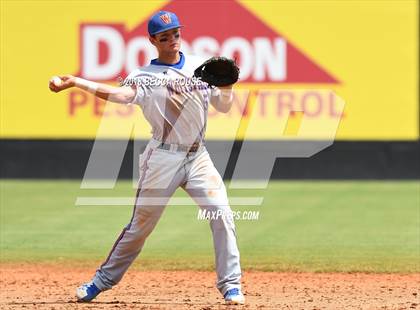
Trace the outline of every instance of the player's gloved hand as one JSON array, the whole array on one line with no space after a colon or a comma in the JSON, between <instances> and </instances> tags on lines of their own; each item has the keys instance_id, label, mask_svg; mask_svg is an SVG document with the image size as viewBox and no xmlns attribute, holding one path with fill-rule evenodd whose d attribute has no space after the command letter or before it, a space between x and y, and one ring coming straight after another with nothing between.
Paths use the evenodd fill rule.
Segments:
<instances>
[{"instance_id":1,"label":"player's gloved hand","mask_svg":"<svg viewBox=\"0 0 420 310\"><path fill-rule=\"evenodd\" d=\"M212 57L195 69L194 73L194 77L199 78L210 85L218 87L228 87L232 85L238 81L239 77L239 68L236 64L234 60L224 57Z\"/></svg>"},{"instance_id":2,"label":"player's gloved hand","mask_svg":"<svg viewBox=\"0 0 420 310\"><path fill-rule=\"evenodd\" d=\"M59 92L61 91L75 86L76 77L75 77L71 75L64 75L60 76L56 76L49 80L49 89L54 92Z\"/></svg>"}]
</instances>

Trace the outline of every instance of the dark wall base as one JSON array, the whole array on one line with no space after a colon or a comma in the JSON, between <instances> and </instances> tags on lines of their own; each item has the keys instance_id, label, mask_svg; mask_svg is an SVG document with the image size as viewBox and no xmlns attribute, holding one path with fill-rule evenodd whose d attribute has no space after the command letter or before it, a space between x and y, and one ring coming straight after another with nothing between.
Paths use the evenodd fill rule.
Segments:
<instances>
[{"instance_id":1,"label":"dark wall base","mask_svg":"<svg viewBox=\"0 0 420 310\"><path fill-rule=\"evenodd\" d=\"M410 142L393 141L385 142L350 142L338 141L328 148L309 158L279 158L275 161L275 165L271 177L273 179L420 179L420 141ZM80 140L0 140L1 157L0 178L54 178L81 179L85 171L94 141ZM225 180L231 178L242 143L237 140L230 154L231 143L226 141L208 141L207 145L210 153L218 167L228 160L228 165L224 176ZM257 141L252 143L255 161L261 159L261 152L275 151L279 148L291 148L291 142L283 142ZM130 140L118 178L128 179L132 177L134 143ZM117 145L117 141L105 141L106 149L111 150ZM140 150L146 145L147 141L139 141ZM258 175L257 171L253 172L254 167L250 166L251 175Z\"/></svg>"}]
</instances>

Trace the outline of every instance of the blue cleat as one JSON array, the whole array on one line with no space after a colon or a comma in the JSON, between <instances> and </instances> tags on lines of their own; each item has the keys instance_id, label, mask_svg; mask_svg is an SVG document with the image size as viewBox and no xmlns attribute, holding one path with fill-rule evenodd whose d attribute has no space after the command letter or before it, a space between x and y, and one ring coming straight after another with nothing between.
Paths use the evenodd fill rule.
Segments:
<instances>
[{"instance_id":1,"label":"blue cleat","mask_svg":"<svg viewBox=\"0 0 420 310\"><path fill-rule=\"evenodd\" d=\"M245 303L245 299L243 294L242 294L241 290L237 288L234 288L229 290L225 293L224 298L227 304L234 305L240 304L244 304Z\"/></svg>"},{"instance_id":2,"label":"blue cleat","mask_svg":"<svg viewBox=\"0 0 420 310\"><path fill-rule=\"evenodd\" d=\"M89 282L89 283L84 284L76 289L76 296L79 302L89 302L93 300L101 291L93 282Z\"/></svg>"}]
</instances>

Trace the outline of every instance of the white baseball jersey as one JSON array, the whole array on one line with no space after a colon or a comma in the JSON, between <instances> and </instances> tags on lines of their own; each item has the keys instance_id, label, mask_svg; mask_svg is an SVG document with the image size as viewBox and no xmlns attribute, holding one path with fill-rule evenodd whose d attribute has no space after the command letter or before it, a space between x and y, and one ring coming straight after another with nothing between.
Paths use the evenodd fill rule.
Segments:
<instances>
[{"instance_id":1,"label":"white baseball jersey","mask_svg":"<svg viewBox=\"0 0 420 310\"><path fill-rule=\"evenodd\" d=\"M135 70L125 79L125 85L131 85L136 91L136 95L132 103L139 104L145 117L152 127L152 134L154 139L167 143L176 144L190 145L196 142L201 142L204 138L206 128L208 107L209 103L215 100L221 100L221 94L219 88L212 88L206 83L193 83L192 77L195 69L202 64L205 60L196 56L180 54L180 60L178 63L171 65L160 63L156 60L152 60L151 64Z\"/></svg>"}]
</instances>

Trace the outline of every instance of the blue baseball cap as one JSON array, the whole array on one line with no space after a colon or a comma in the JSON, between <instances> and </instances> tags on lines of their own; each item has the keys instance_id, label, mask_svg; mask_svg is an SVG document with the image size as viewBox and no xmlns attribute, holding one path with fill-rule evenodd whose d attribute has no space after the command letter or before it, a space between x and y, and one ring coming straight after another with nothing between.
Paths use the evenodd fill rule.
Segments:
<instances>
[{"instance_id":1,"label":"blue baseball cap","mask_svg":"<svg viewBox=\"0 0 420 310\"><path fill-rule=\"evenodd\" d=\"M167 11L159 11L159 12L153 15L150 19L148 23L148 31L150 36L172 29L182 27L179 22L178 18L174 13Z\"/></svg>"}]
</instances>

